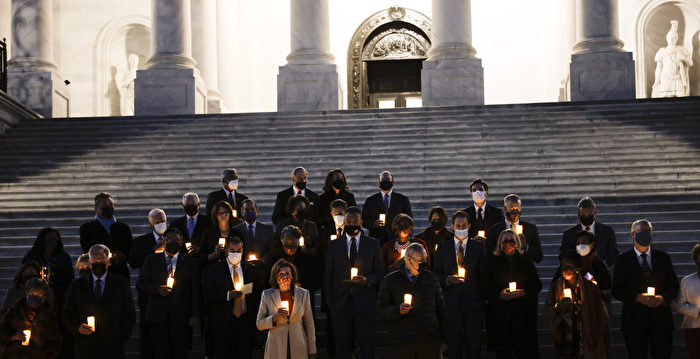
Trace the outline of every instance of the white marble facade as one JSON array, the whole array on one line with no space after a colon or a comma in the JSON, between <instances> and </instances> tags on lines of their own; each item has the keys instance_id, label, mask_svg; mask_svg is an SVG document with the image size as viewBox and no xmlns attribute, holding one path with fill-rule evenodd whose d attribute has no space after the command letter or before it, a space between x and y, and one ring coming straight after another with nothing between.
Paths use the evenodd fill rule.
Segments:
<instances>
[{"instance_id":1,"label":"white marble facade","mask_svg":"<svg viewBox=\"0 0 700 359\"><path fill-rule=\"evenodd\" d=\"M499 2L471 0L470 45L477 52L460 63L462 74L455 86L475 95L479 87L470 85L472 80L483 76L483 104L554 101L570 99L572 55L577 41L575 0L544 0L533 2L506 0ZM94 1L90 0L54 0L51 5L53 18L52 34L53 66L51 86L34 83L34 88L59 97L56 103L63 103L69 116L105 116L130 114L130 79L129 56L138 55L138 70L146 69L155 49L150 42L153 32L151 0ZM217 105L225 112L275 111L278 107L278 79L280 68L289 65L288 56L293 53L292 1L262 2L254 0L191 0L191 56L198 64L193 67L199 74L199 89L191 93L208 102L200 105L201 112ZM651 97L656 65L654 57L660 48L667 46L665 39L671 20L679 21L678 44L687 49L694 64L688 68L689 95L700 95L700 0L618 0L616 21L622 54L608 55L617 58L602 61L622 61L626 80L631 65L636 98ZM347 56L354 32L373 14L396 5L420 13L434 23L433 0L360 0L349 2L328 0L327 52L334 60L308 73L316 79L322 78L324 102L336 93L341 108L349 108L348 97L352 90L347 81L352 70ZM0 37L13 38L11 3L30 0L0 0ZM433 90L441 96L449 96L454 90L439 94L446 87L434 86ZM424 71L430 71L433 65L428 58ZM333 83L335 76L330 66L334 66L337 77L337 89ZM579 56L574 62L581 59L586 66L592 63ZM70 86L61 85L64 80L70 80ZM596 82L595 76L589 76L587 81Z\"/></svg>"}]
</instances>

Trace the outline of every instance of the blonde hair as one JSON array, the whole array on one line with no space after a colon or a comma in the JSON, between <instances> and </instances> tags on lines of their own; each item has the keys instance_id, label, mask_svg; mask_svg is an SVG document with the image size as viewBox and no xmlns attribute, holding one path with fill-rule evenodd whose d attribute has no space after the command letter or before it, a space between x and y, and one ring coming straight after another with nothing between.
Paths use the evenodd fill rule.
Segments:
<instances>
[{"instance_id":1,"label":"blonde hair","mask_svg":"<svg viewBox=\"0 0 700 359\"><path fill-rule=\"evenodd\" d=\"M525 253L524 247L523 249L522 243L519 236L514 230L510 229L504 229L499 235L496 246L493 252L493 255L499 256L503 252L503 248L502 244L504 235L511 232L515 238L516 246L516 250L520 255Z\"/></svg>"}]
</instances>

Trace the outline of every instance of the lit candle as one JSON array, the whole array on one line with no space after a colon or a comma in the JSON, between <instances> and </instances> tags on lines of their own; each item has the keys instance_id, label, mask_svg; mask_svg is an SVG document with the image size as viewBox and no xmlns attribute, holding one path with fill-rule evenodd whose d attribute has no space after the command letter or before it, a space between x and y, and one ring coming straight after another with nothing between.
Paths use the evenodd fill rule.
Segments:
<instances>
[{"instance_id":1,"label":"lit candle","mask_svg":"<svg viewBox=\"0 0 700 359\"><path fill-rule=\"evenodd\" d=\"M224 246L225 246L226 242L226 238L224 237L220 237L219 240L219 245Z\"/></svg>"},{"instance_id":2,"label":"lit candle","mask_svg":"<svg viewBox=\"0 0 700 359\"><path fill-rule=\"evenodd\" d=\"M95 317L93 316L88 316L87 319L87 325L92 329L90 330L95 331Z\"/></svg>"},{"instance_id":3,"label":"lit candle","mask_svg":"<svg viewBox=\"0 0 700 359\"><path fill-rule=\"evenodd\" d=\"M480 237L485 238L486 234L485 231L481 230L482 231L478 231L478 237Z\"/></svg>"},{"instance_id":4,"label":"lit candle","mask_svg":"<svg viewBox=\"0 0 700 359\"><path fill-rule=\"evenodd\" d=\"M404 303L410 305L411 305L412 301L412 295L407 293L408 294L404 294Z\"/></svg>"},{"instance_id":5,"label":"lit candle","mask_svg":"<svg viewBox=\"0 0 700 359\"><path fill-rule=\"evenodd\" d=\"M509 291L511 292L515 292L517 289L517 283L515 282L510 282L509 285Z\"/></svg>"},{"instance_id":6,"label":"lit candle","mask_svg":"<svg viewBox=\"0 0 700 359\"><path fill-rule=\"evenodd\" d=\"M383 222L384 222L386 218L386 214L382 213L380 214L379 215L379 220Z\"/></svg>"},{"instance_id":7,"label":"lit candle","mask_svg":"<svg viewBox=\"0 0 700 359\"><path fill-rule=\"evenodd\" d=\"M438 244L435 244L435 252L438 248Z\"/></svg>"},{"instance_id":8,"label":"lit candle","mask_svg":"<svg viewBox=\"0 0 700 359\"><path fill-rule=\"evenodd\" d=\"M334 235L330 235L330 240L332 241L336 239L337 239L337 235L333 234Z\"/></svg>"},{"instance_id":9,"label":"lit candle","mask_svg":"<svg viewBox=\"0 0 700 359\"><path fill-rule=\"evenodd\" d=\"M466 274L466 269L462 267L459 267L458 270L458 276L464 278Z\"/></svg>"},{"instance_id":10,"label":"lit candle","mask_svg":"<svg viewBox=\"0 0 700 359\"><path fill-rule=\"evenodd\" d=\"M523 234L523 226L521 225L516 225L516 232L518 235Z\"/></svg>"},{"instance_id":11,"label":"lit candle","mask_svg":"<svg viewBox=\"0 0 700 359\"><path fill-rule=\"evenodd\" d=\"M243 283L241 282L236 282L234 285L235 292L236 291L241 291L242 287L243 287Z\"/></svg>"},{"instance_id":12,"label":"lit candle","mask_svg":"<svg viewBox=\"0 0 700 359\"><path fill-rule=\"evenodd\" d=\"M405 257L406 251L406 249L401 249L400 253L401 257L401 258Z\"/></svg>"},{"instance_id":13,"label":"lit candle","mask_svg":"<svg viewBox=\"0 0 700 359\"><path fill-rule=\"evenodd\" d=\"M186 242L186 244L185 245L187 250L190 250L192 246L191 242Z\"/></svg>"},{"instance_id":14,"label":"lit candle","mask_svg":"<svg viewBox=\"0 0 700 359\"><path fill-rule=\"evenodd\" d=\"M281 307L286 310L289 311L289 301L284 300L286 301L281 301Z\"/></svg>"},{"instance_id":15,"label":"lit candle","mask_svg":"<svg viewBox=\"0 0 700 359\"><path fill-rule=\"evenodd\" d=\"M350 278L352 279L358 275L358 268L352 267L354 268L351 268L350 274Z\"/></svg>"},{"instance_id":16,"label":"lit candle","mask_svg":"<svg viewBox=\"0 0 700 359\"><path fill-rule=\"evenodd\" d=\"M257 258L255 254L250 254L248 259L250 260L248 261L253 261L257 260Z\"/></svg>"},{"instance_id":17,"label":"lit candle","mask_svg":"<svg viewBox=\"0 0 700 359\"><path fill-rule=\"evenodd\" d=\"M304 246L304 238L303 236L299 238L299 246L302 247Z\"/></svg>"},{"instance_id":18,"label":"lit candle","mask_svg":"<svg viewBox=\"0 0 700 359\"><path fill-rule=\"evenodd\" d=\"M237 217L237 211L235 209L231 212L233 213L233 217Z\"/></svg>"},{"instance_id":19,"label":"lit candle","mask_svg":"<svg viewBox=\"0 0 700 359\"><path fill-rule=\"evenodd\" d=\"M572 294L571 289L567 288L565 288L564 291L564 297L566 298L570 298L570 299L572 298Z\"/></svg>"},{"instance_id":20,"label":"lit candle","mask_svg":"<svg viewBox=\"0 0 700 359\"><path fill-rule=\"evenodd\" d=\"M168 277L167 279L166 286L171 289L173 288L175 280L174 281L174 277Z\"/></svg>"},{"instance_id":21,"label":"lit candle","mask_svg":"<svg viewBox=\"0 0 700 359\"><path fill-rule=\"evenodd\" d=\"M651 296L655 296L655 287L648 287L647 290L647 295Z\"/></svg>"},{"instance_id":22,"label":"lit candle","mask_svg":"<svg viewBox=\"0 0 700 359\"><path fill-rule=\"evenodd\" d=\"M25 334L25 339L22 343L23 346L28 346L31 336L31 330L23 330L24 336Z\"/></svg>"}]
</instances>

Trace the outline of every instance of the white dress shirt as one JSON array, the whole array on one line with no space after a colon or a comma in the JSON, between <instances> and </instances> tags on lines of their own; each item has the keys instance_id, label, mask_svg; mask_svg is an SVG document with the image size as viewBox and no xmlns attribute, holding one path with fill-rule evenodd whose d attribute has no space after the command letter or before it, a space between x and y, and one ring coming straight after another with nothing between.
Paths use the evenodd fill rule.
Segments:
<instances>
[{"instance_id":1,"label":"white dress shirt","mask_svg":"<svg viewBox=\"0 0 700 359\"><path fill-rule=\"evenodd\" d=\"M346 242L347 248L348 258L350 258L350 251L352 242L351 240L353 237L346 233ZM357 253L359 253L359 249L361 234L363 233L359 232L354 238L356 238L356 247Z\"/></svg>"},{"instance_id":2,"label":"white dress shirt","mask_svg":"<svg viewBox=\"0 0 700 359\"><path fill-rule=\"evenodd\" d=\"M485 201L481 207L480 207L475 204L474 203L475 213L475 219L477 219L478 221L479 215L479 208L482 208L482 219L485 219L486 206L486 202Z\"/></svg>"},{"instance_id":3,"label":"white dress shirt","mask_svg":"<svg viewBox=\"0 0 700 359\"><path fill-rule=\"evenodd\" d=\"M236 273L237 271L238 278L241 283L245 283L243 272L241 267L241 263L239 263L239 265L235 267ZM226 262L228 266L231 279L233 283L233 281L234 275L233 277L234 266L227 260ZM247 309L245 301L245 296L241 296L241 301L242 313L246 313ZM227 292L226 297L227 302L232 300L229 295L229 292Z\"/></svg>"},{"instance_id":4,"label":"white dress shirt","mask_svg":"<svg viewBox=\"0 0 700 359\"><path fill-rule=\"evenodd\" d=\"M590 228L590 232L594 235L595 235L595 221L589 226L588 227ZM582 232L586 230L586 226L585 226L582 224L580 224Z\"/></svg>"},{"instance_id":5,"label":"white dress shirt","mask_svg":"<svg viewBox=\"0 0 700 359\"><path fill-rule=\"evenodd\" d=\"M306 197L305 189L300 189L295 186L297 185L293 185L292 187L293 191L293 196L299 194L299 190L300 191L302 192L300 194L305 197Z\"/></svg>"},{"instance_id":6,"label":"white dress shirt","mask_svg":"<svg viewBox=\"0 0 700 359\"><path fill-rule=\"evenodd\" d=\"M650 270L653 270L652 266L651 257L652 257L651 248L649 248L646 253L647 257L646 256L648 267L649 265ZM636 254L638 261L639 265L641 266L643 262L643 260L641 256L642 252L638 251L636 247L634 247L634 250Z\"/></svg>"},{"instance_id":7,"label":"white dress shirt","mask_svg":"<svg viewBox=\"0 0 700 359\"><path fill-rule=\"evenodd\" d=\"M697 272L684 277L680 283L679 293L677 299L674 301L673 306L676 311L684 315L681 328L685 329L696 328L700 328L700 277Z\"/></svg>"}]
</instances>

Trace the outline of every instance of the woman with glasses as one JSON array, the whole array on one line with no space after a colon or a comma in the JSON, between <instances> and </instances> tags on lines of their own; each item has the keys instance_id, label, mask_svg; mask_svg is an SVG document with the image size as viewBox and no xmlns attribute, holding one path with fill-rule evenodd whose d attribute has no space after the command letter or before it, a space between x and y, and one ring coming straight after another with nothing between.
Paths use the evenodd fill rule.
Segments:
<instances>
[{"instance_id":1,"label":"woman with glasses","mask_svg":"<svg viewBox=\"0 0 700 359\"><path fill-rule=\"evenodd\" d=\"M226 254L224 248L224 244L227 239L234 235L239 235L234 233L234 227L243 221L233 216L233 207L226 201L219 201L214 204L210 213L213 225L205 231L202 237L200 245L198 258L200 263L200 268L205 269L211 264L218 261L223 260ZM224 241L219 240L224 237Z\"/></svg>"}]
</instances>

